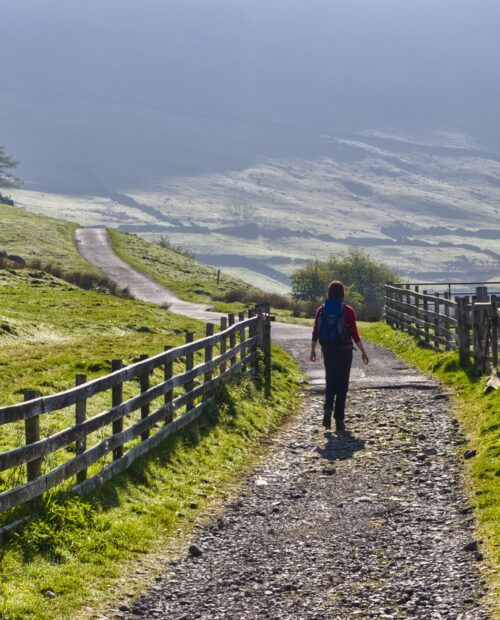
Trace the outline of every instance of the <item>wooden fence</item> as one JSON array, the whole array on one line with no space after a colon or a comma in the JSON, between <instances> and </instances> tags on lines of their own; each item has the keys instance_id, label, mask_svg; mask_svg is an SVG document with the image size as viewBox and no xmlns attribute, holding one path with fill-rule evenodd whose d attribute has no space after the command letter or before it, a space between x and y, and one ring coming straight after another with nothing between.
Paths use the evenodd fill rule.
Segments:
<instances>
[{"instance_id":1,"label":"wooden fence","mask_svg":"<svg viewBox=\"0 0 500 620\"><path fill-rule=\"evenodd\" d=\"M458 349L461 363L466 365L472 361L477 372L484 373L498 366L499 336L498 332L499 314L496 295L489 295L486 285L477 287L474 295L457 295L452 298L449 292L429 294L426 290L420 292L418 285L395 285L387 284L385 290L385 308L386 320L392 327L408 332L427 345L439 350Z\"/></svg>"},{"instance_id":2,"label":"wooden fence","mask_svg":"<svg viewBox=\"0 0 500 620\"><path fill-rule=\"evenodd\" d=\"M258 347L263 350L266 385L270 382L270 321L269 306L248 312L248 318L241 312L236 322L234 314L221 318L220 331L216 334L214 324L207 324L205 338L193 342L193 334L186 334L186 344L174 348L165 346L165 351L153 357L141 356L141 360L125 367L121 360L112 360L112 373L90 381L83 375L76 375L76 387L54 395L40 396L33 391L25 392L25 402L0 408L0 425L24 424L24 445L0 453L0 472L15 472L12 486L0 493L0 514L30 501L66 481L66 487L78 494L88 493L127 468L139 457L153 449L162 441L200 416L207 402L207 395L215 388L241 372L254 372L259 358ZM42 439L40 435L40 419L64 410L66 414L73 410L74 423ZM110 407L91 417L87 417L87 404L90 398L101 393L110 393ZM19 523L14 523L0 530L0 539L5 538ZM87 437L98 430L100 435L96 443L87 446ZM53 464L48 457L58 451L60 456ZM161 381L150 386L150 378L156 376ZM10 476L3 474L1 478L4 487ZM176 418L175 412L182 408L186 411ZM131 397L124 400L124 386ZM140 386L140 392L135 394L134 383ZM151 412L151 406L155 400L159 405ZM134 416L138 419L125 426ZM181 372L174 372L181 365ZM195 364L197 357L202 363Z\"/></svg>"}]
</instances>

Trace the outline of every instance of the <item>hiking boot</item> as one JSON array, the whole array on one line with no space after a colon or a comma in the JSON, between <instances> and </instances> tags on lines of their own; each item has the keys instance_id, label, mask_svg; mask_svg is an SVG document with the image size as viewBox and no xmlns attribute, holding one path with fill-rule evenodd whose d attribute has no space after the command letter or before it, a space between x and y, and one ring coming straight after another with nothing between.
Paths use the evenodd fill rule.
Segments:
<instances>
[{"instance_id":1,"label":"hiking boot","mask_svg":"<svg viewBox=\"0 0 500 620\"><path fill-rule=\"evenodd\" d=\"M345 430L345 426L344 421L336 421L336 431L337 433L344 432Z\"/></svg>"},{"instance_id":2,"label":"hiking boot","mask_svg":"<svg viewBox=\"0 0 500 620\"><path fill-rule=\"evenodd\" d=\"M331 425L332 413L331 411L325 411L323 417L322 425L327 429L331 429Z\"/></svg>"}]
</instances>

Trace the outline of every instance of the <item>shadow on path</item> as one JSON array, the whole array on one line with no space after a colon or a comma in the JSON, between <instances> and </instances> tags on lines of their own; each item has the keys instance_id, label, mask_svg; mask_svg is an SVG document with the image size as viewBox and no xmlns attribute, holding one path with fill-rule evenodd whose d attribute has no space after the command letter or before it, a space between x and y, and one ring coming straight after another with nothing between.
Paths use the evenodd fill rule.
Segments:
<instances>
[{"instance_id":1,"label":"shadow on path","mask_svg":"<svg viewBox=\"0 0 500 620\"><path fill-rule=\"evenodd\" d=\"M321 457L330 461L343 460L351 458L355 453L364 449L365 445L365 441L362 439L355 436L348 432L344 432L337 435L328 430L324 435L327 440L326 445L322 448L317 448L317 452Z\"/></svg>"}]
</instances>

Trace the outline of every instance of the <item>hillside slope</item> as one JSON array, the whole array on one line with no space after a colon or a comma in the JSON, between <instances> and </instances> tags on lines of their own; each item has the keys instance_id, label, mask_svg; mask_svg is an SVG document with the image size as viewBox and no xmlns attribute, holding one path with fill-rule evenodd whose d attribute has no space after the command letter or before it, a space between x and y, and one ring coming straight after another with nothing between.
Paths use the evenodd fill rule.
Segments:
<instances>
[{"instance_id":1,"label":"hillside slope","mask_svg":"<svg viewBox=\"0 0 500 620\"><path fill-rule=\"evenodd\" d=\"M98 270L77 252L73 237L78 225L70 222L32 213L22 208L5 205L0 203L0 249L10 254L18 254L26 260L39 259L46 263L54 264L66 271L80 271L97 274Z\"/></svg>"},{"instance_id":2,"label":"hillside slope","mask_svg":"<svg viewBox=\"0 0 500 620\"><path fill-rule=\"evenodd\" d=\"M198 423L171 438L91 498L81 501L60 497L55 489L36 504L31 523L1 550L0 575L0 618L7 620L46 620L97 616L97 607L137 591L150 576L137 566L145 566L153 573L164 565L166 556L214 506L218 506L263 449L262 440L298 406L299 372L285 353L275 350L271 396L264 396L263 386L243 378L219 390L211 410ZM35 389L46 395L72 387L77 373L90 379L110 372L112 359L122 359L127 365L143 354L153 355L184 341L187 330L197 338L205 334L205 324L169 312L157 306L96 291L86 291L34 268L0 270L0 406L22 401L25 389ZM73 269L79 262L71 238L74 226L15 210L2 220L2 237L9 250L49 260L61 260ZM40 417L40 437L50 436L74 422L74 407ZM0 438L0 452L24 444L24 423L4 424ZM0 493L26 480L25 468L21 467L0 472ZM111 392L104 392L87 400L87 417L110 408ZM66 448L50 454L45 460L53 467L67 460ZM124 386L124 397L136 395L140 388L135 380ZM110 428L89 434L87 448L99 441ZM15 510L0 515L0 526L21 513ZM140 410L127 416L127 425L141 416ZM155 378L162 381L163 371ZM39 229L46 237L38 236Z\"/></svg>"},{"instance_id":3,"label":"hillside slope","mask_svg":"<svg viewBox=\"0 0 500 620\"><path fill-rule=\"evenodd\" d=\"M146 274L178 295L182 300L198 302L207 302L233 291L242 291L251 292L254 288L240 279L235 278L222 273L218 276L217 269L193 259L193 258L174 249L150 242L134 234L125 234L113 229L108 230L113 249L119 257Z\"/></svg>"},{"instance_id":4,"label":"hillside slope","mask_svg":"<svg viewBox=\"0 0 500 620\"><path fill-rule=\"evenodd\" d=\"M66 197L39 192L15 191L13 197L28 208L48 214L57 212L74 221L114 227L151 239L166 234L173 243L192 249L200 259L263 288L287 289L291 272L305 260L341 251L350 246L366 247L375 260L382 260L405 277L415 280L486 280L500 276L500 212L500 160L496 154L488 152L465 136L444 134L416 137L383 133L366 133L347 136L324 135L309 158L262 159L250 166L200 176L157 178L146 187L124 187L103 197Z\"/></svg>"}]
</instances>

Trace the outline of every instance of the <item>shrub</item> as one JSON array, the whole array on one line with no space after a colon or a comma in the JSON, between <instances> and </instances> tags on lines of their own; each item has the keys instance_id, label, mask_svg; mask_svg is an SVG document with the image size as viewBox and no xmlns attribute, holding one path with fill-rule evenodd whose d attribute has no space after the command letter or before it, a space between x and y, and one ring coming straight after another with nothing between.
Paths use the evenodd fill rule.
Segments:
<instances>
[{"instance_id":1,"label":"shrub","mask_svg":"<svg viewBox=\"0 0 500 620\"><path fill-rule=\"evenodd\" d=\"M316 309L316 305L308 302L294 300L289 297L275 293L268 293L252 291L240 289L233 289L215 297L215 301L221 301L229 303L242 303L251 306L269 303L272 308L291 311L293 315L298 317L305 316L313 316Z\"/></svg>"},{"instance_id":2,"label":"shrub","mask_svg":"<svg viewBox=\"0 0 500 620\"><path fill-rule=\"evenodd\" d=\"M66 271L59 265L51 263L46 263L39 259L30 259L27 264L29 268L41 270L78 287L85 290L96 290L106 292L119 297L126 298L131 298L128 289L121 289L108 277L89 272L75 271Z\"/></svg>"},{"instance_id":3,"label":"shrub","mask_svg":"<svg viewBox=\"0 0 500 620\"><path fill-rule=\"evenodd\" d=\"M329 284L333 280L341 280L346 287L346 297L356 309L360 319L365 320L378 320L381 315L384 303L384 284L390 281L395 283L398 279L397 275L385 266L372 260L366 251L352 247L347 252L331 256L323 262L317 260L309 263L292 274L292 295L294 299L319 303L324 297Z\"/></svg>"},{"instance_id":4,"label":"shrub","mask_svg":"<svg viewBox=\"0 0 500 620\"><path fill-rule=\"evenodd\" d=\"M193 259L195 258L195 253L194 251L172 243L169 238L165 235L161 235L161 236L157 242L160 246L166 249L170 250L179 254L187 257Z\"/></svg>"}]
</instances>

